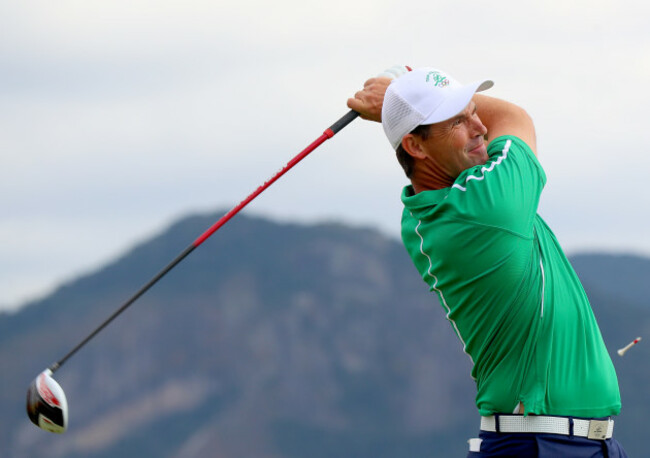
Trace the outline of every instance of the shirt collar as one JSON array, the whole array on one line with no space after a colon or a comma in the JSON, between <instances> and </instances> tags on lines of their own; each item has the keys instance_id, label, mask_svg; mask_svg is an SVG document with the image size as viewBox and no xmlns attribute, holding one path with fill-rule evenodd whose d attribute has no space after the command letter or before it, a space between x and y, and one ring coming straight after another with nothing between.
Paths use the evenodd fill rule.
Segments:
<instances>
[{"instance_id":1,"label":"shirt collar","mask_svg":"<svg viewBox=\"0 0 650 458\"><path fill-rule=\"evenodd\" d=\"M401 200L404 205L409 211L418 213L430 210L445 199L451 189L450 187L437 190L427 190L416 194L412 186L413 185L406 185L402 191Z\"/></svg>"}]
</instances>

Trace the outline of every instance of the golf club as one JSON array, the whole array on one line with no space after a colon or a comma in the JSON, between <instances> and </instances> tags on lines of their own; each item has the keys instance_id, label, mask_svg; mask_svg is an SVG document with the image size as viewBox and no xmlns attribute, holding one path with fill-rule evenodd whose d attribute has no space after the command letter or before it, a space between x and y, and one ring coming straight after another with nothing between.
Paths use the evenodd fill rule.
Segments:
<instances>
[{"instance_id":1,"label":"golf club","mask_svg":"<svg viewBox=\"0 0 650 458\"><path fill-rule=\"evenodd\" d=\"M57 433L62 433L66 431L68 420L68 411L67 402L64 391L54 379L53 374L72 356L171 270L255 198L324 142L332 137L359 116L358 112L351 110L327 129L313 142L287 163L284 167L247 197L223 216L202 234L122 305L107 319L61 359L39 374L30 385L27 392L27 412L30 419L37 426L45 430ZM379 75L394 78L412 69L404 66L394 66Z\"/></svg>"},{"instance_id":2,"label":"golf club","mask_svg":"<svg viewBox=\"0 0 650 458\"><path fill-rule=\"evenodd\" d=\"M67 417L68 413L67 402L65 394L60 386L52 377L52 373L50 369L46 369L30 384L27 394L27 412L29 417L32 422L44 430L56 433L63 433L67 426Z\"/></svg>"}]
</instances>

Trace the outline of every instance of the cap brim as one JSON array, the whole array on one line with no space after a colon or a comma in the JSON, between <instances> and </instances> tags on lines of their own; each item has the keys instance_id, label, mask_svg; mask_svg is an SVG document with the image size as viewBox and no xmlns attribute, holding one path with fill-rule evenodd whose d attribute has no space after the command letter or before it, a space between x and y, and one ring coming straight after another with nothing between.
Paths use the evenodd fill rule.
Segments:
<instances>
[{"instance_id":1,"label":"cap brim","mask_svg":"<svg viewBox=\"0 0 650 458\"><path fill-rule=\"evenodd\" d=\"M453 92L428 116L419 125L425 125L439 123L450 119L462 112L470 102L474 94L491 88L494 83L490 80L486 80L481 82L477 82L463 86L457 89L449 90Z\"/></svg>"}]
</instances>

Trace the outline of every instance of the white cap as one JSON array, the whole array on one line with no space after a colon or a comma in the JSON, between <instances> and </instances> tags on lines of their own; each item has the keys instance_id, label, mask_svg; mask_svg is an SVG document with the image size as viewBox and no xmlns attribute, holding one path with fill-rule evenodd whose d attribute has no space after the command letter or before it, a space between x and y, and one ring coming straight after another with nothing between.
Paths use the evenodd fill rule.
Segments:
<instances>
[{"instance_id":1,"label":"white cap","mask_svg":"<svg viewBox=\"0 0 650 458\"><path fill-rule=\"evenodd\" d=\"M382 124L386 135L394 150L400 145L403 137L420 125L426 125L441 122L447 120L462 112L469 103L475 92L483 91L492 87L494 82L488 80L476 82L464 86L444 72L433 68L419 68L407 73L392 81L385 94L382 110Z\"/></svg>"}]
</instances>

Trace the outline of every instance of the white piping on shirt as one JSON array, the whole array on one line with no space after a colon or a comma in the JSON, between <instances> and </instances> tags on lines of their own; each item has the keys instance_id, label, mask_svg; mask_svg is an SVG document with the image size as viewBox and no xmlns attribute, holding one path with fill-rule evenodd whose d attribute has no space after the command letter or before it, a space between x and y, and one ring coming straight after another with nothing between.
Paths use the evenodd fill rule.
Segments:
<instances>
[{"instance_id":1,"label":"white piping on shirt","mask_svg":"<svg viewBox=\"0 0 650 458\"><path fill-rule=\"evenodd\" d=\"M541 303L541 312L540 317L543 318L544 310L545 289L545 275L543 263L541 257L540 259L540 267L542 279Z\"/></svg>"},{"instance_id":2,"label":"white piping on shirt","mask_svg":"<svg viewBox=\"0 0 650 458\"><path fill-rule=\"evenodd\" d=\"M431 288L438 293L443 306L447 310L446 316L447 320L451 323L456 332L457 335L463 346L463 352L467 354L474 366L474 362L471 356L466 350L466 344L454 320L450 318L451 310L447 303L443 293L437 286L438 280L437 276L432 273L433 265L430 256L425 252L423 247L424 243L424 239L420 233L419 228L423 221L418 220L418 224L415 229L416 234L419 236L421 242L420 245L420 251L422 255L426 257L429 263L429 267L427 270L427 274L435 281Z\"/></svg>"},{"instance_id":3,"label":"white piping on shirt","mask_svg":"<svg viewBox=\"0 0 650 458\"><path fill-rule=\"evenodd\" d=\"M505 144L502 150L502 156L498 157L496 161L492 162L489 167L481 167L481 176L470 175L466 177L465 182L465 186L471 180L482 180L485 178L485 174L492 171L496 165L498 165L507 158L507 155L512 142L509 138ZM451 187L458 189L463 192L467 191L465 187L459 184L455 184Z\"/></svg>"}]
</instances>

